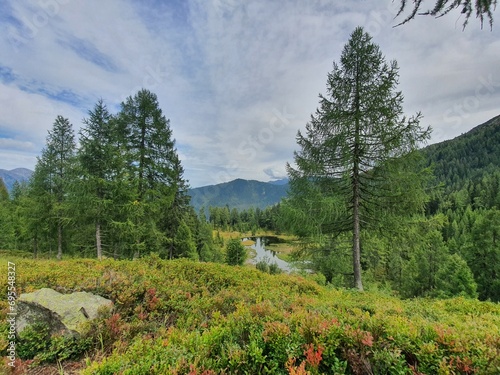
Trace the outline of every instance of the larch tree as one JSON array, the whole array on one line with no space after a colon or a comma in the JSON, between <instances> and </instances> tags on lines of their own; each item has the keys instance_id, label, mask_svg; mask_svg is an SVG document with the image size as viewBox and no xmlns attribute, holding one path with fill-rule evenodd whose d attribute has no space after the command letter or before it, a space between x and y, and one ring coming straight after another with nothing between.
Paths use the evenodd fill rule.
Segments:
<instances>
[{"instance_id":1,"label":"larch tree","mask_svg":"<svg viewBox=\"0 0 500 375\"><path fill-rule=\"evenodd\" d=\"M108 228L113 220L117 220L116 214L119 209L121 191L120 187L123 181L125 164L123 156L124 148L121 142L117 124L101 98L88 114L88 118L84 119L84 126L80 131L80 147L77 154L78 158L80 181L78 189L79 204L80 210L87 217L94 222L95 230L95 243L98 259L102 259L103 253L103 229Z\"/></svg>"},{"instance_id":2,"label":"larch tree","mask_svg":"<svg viewBox=\"0 0 500 375\"><path fill-rule=\"evenodd\" d=\"M130 208L131 215L135 217L131 220L136 230L134 252L139 253L148 246L157 249L165 244L167 240L165 232L159 230L158 222L163 216L165 207L171 207L179 187L177 164L178 160L169 120L165 118L159 105L157 95L143 88L135 95L126 99L122 104L118 119L125 141L129 174L133 182L135 197Z\"/></svg>"},{"instance_id":3,"label":"larch tree","mask_svg":"<svg viewBox=\"0 0 500 375\"><path fill-rule=\"evenodd\" d=\"M36 205L40 210L45 211L45 214L41 213L40 217L45 217L49 219L49 224L54 224L57 232L57 258L61 260L63 251L63 230L70 220L67 215L68 210L67 203L68 195L70 191L73 177L74 163L74 159L76 148L73 126L68 119L58 115L47 137L46 146L42 151L42 155L38 159L32 179L32 189L37 201Z\"/></svg>"},{"instance_id":4,"label":"larch tree","mask_svg":"<svg viewBox=\"0 0 500 375\"><path fill-rule=\"evenodd\" d=\"M445 15L456 9L459 9L461 13L465 15L465 20L463 24L464 28L467 24L469 19L475 11L475 13L477 18L479 18L482 26L486 17L488 20L491 28L493 24L493 12L496 8L497 0L437 0L432 8L425 10L422 9L423 4L423 0L414 0L411 11L410 12L399 25L406 23L415 18L416 15L428 15L436 17L440 17ZM405 0L401 0L399 10L397 16L401 15L407 10L409 1Z\"/></svg>"},{"instance_id":5,"label":"larch tree","mask_svg":"<svg viewBox=\"0 0 500 375\"><path fill-rule=\"evenodd\" d=\"M10 200L9 193L5 184L2 178L0 176L0 249L11 249L15 242L15 238L13 218L13 206Z\"/></svg>"},{"instance_id":6,"label":"larch tree","mask_svg":"<svg viewBox=\"0 0 500 375\"><path fill-rule=\"evenodd\" d=\"M394 61L387 63L379 48L362 28L358 27L353 32L341 55L340 65L333 63L333 71L328 74L326 97L321 94L319 106L306 127L306 135L298 131L297 140L300 150L295 153L296 168L287 165L292 187L303 181L316 186L324 193L332 195L333 206L338 206L339 218L334 224L332 231L352 233L352 262L355 288L363 290L361 271L361 229L378 220L375 210L390 201L404 202L406 190L400 186L413 186L409 175L404 173L408 158L430 135L430 128L424 129L419 126L420 114L407 118L402 113L403 94L396 90L398 83L398 64ZM411 178L418 178L417 174L412 174Z\"/></svg>"},{"instance_id":7,"label":"larch tree","mask_svg":"<svg viewBox=\"0 0 500 375\"><path fill-rule=\"evenodd\" d=\"M188 252L180 249L175 240L176 236L182 225L186 224L187 218L190 208L190 197L188 194L189 187L187 181L183 178L184 170L176 152L172 156L172 177L171 184L174 195L172 203L168 206L163 206L159 216L159 228L169 237L168 252L168 258L170 259L180 257L185 257Z\"/></svg>"}]
</instances>

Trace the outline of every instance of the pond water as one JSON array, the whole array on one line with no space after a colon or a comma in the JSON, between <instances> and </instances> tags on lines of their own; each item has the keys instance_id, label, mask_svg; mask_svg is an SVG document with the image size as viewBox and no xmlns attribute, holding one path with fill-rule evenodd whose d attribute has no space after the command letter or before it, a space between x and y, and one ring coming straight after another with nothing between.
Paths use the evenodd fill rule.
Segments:
<instances>
[{"instance_id":1,"label":"pond water","mask_svg":"<svg viewBox=\"0 0 500 375\"><path fill-rule=\"evenodd\" d=\"M277 237L269 236L264 236L262 237L254 237L244 238L243 241L247 240L251 240L255 242L252 246L248 246L256 251L257 255L252 261L255 265L258 262L263 260L270 264L276 263L279 268L287 272L291 272L293 268L291 264L277 257L277 252L266 248L269 244L285 242Z\"/></svg>"}]
</instances>

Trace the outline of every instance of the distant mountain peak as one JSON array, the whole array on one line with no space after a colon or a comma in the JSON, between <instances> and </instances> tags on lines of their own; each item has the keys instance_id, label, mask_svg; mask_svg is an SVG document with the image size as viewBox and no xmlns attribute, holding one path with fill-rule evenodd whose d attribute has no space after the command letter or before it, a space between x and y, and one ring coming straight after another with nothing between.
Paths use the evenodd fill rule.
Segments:
<instances>
[{"instance_id":1,"label":"distant mountain peak","mask_svg":"<svg viewBox=\"0 0 500 375\"><path fill-rule=\"evenodd\" d=\"M287 185L289 181L288 178L284 178L282 179L278 179L270 181L269 182L270 184L277 185Z\"/></svg>"},{"instance_id":2,"label":"distant mountain peak","mask_svg":"<svg viewBox=\"0 0 500 375\"><path fill-rule=\"evenodd\" d=\"M252 207L261 209L279 203L282 198L286 196L287 188L287 184L276 184L254 180L247 180L239 178L231 181L219 184L190 189L188 193L191 197L191 204L197 211L202 207L222 207L227 205L232 208L245 209Z\"/></svg>"},{"instance_id":3,"label":"distant mountain peak","mask_svg":"<svg viewBox=\"0 0 500 375\"><path fill-rule=\"evenodd\" d=\"M26 168L17 168L10 170L0 169L0 177L4 182L8 190L11 191L13 186L16 181L19 182L30 180L29 179L34 172Z\"/></svg>"}]
</instances>

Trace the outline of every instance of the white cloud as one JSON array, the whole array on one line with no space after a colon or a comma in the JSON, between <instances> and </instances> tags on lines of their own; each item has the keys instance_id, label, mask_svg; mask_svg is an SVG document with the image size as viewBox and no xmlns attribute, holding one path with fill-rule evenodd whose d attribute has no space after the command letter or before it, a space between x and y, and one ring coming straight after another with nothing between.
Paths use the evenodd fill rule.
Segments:
<instances>
[{"instance_id":1,"label":"white cloud","mask_svg":"<svg viewBox=\"0 0 500 375\"><path fill-rule=\"evenodd\" d=\"M9 138L0 138L0 149L9 150L16 150L35 151L35 146L33 142L21 141Z\"/></svg>"},{"instance_id":2,"label":"white cloud","mask_svg":"<svg viewBox=\"0 0 500 375\"><path fill-rule=\"evenodd\" d=\"M21 158L24 142L32 143L40 151L47 131L58 114L65 116L78 128L87 111L101 96L114 112L123 99L144 87L156 93L172 128L187 176L193 186L216 183L239 177L261 179L269 178L265 171L278 175L284 171L285 161L293 161L296 130L303 128L318 104L317 94L325 92L326 78L353 29L363 24L387 58L398 60L401 70L401 89L406 97L405 108L409 115L421 109L425 117L423 123L432 125L435 129L433 141L451 138L494 116L500 96L499 85L483 86L480 92L488 95L476 96L477 87L491 76L495 84L500 78L497 67L500 48L497 28L482 31L472 20L467 29L462 32L462 21L452 15L438 19L419 17L406 25L394 28L397 2L373 0L340 3L323 0L286 2L261 0L250 2L227 0L176 2L146 1L75 1L71 0L19 1L9 0L0 19L6 32L0 35L0 49L4 52L0 58L0 137L11 140L10 149L19 146L17 154L4 152L0 167L33 167L25 160L34 160L34 155ZM285 122L276 122L276 111L291 115Z\"/></svg>"}]
</instances>

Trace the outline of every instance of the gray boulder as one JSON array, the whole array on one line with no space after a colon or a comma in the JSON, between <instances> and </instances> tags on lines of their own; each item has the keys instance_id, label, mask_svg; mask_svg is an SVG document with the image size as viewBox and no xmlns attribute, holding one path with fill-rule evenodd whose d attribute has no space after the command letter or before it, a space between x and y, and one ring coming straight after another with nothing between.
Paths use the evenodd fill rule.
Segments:
<instances>
[{"instance_id":1,"label":"gray boulder","mask_svg":"<svg viewBox=\"0 0 500 375\"><path fill-rule=\"evenodd\" d=\"M51 334L59 333L75 335L82 333L82 324L97 317L98 310L102 307L107 307L112 308L113 304L112 301L103 297L86 292L76 292L69 294L62 294L50 288L43 288L39 290L31 293L21 294L17 301L17 309L16 324L17 334L21 333L26 327L35 323L46 323L50 328Z\"/></svg>"}]
</instances>

